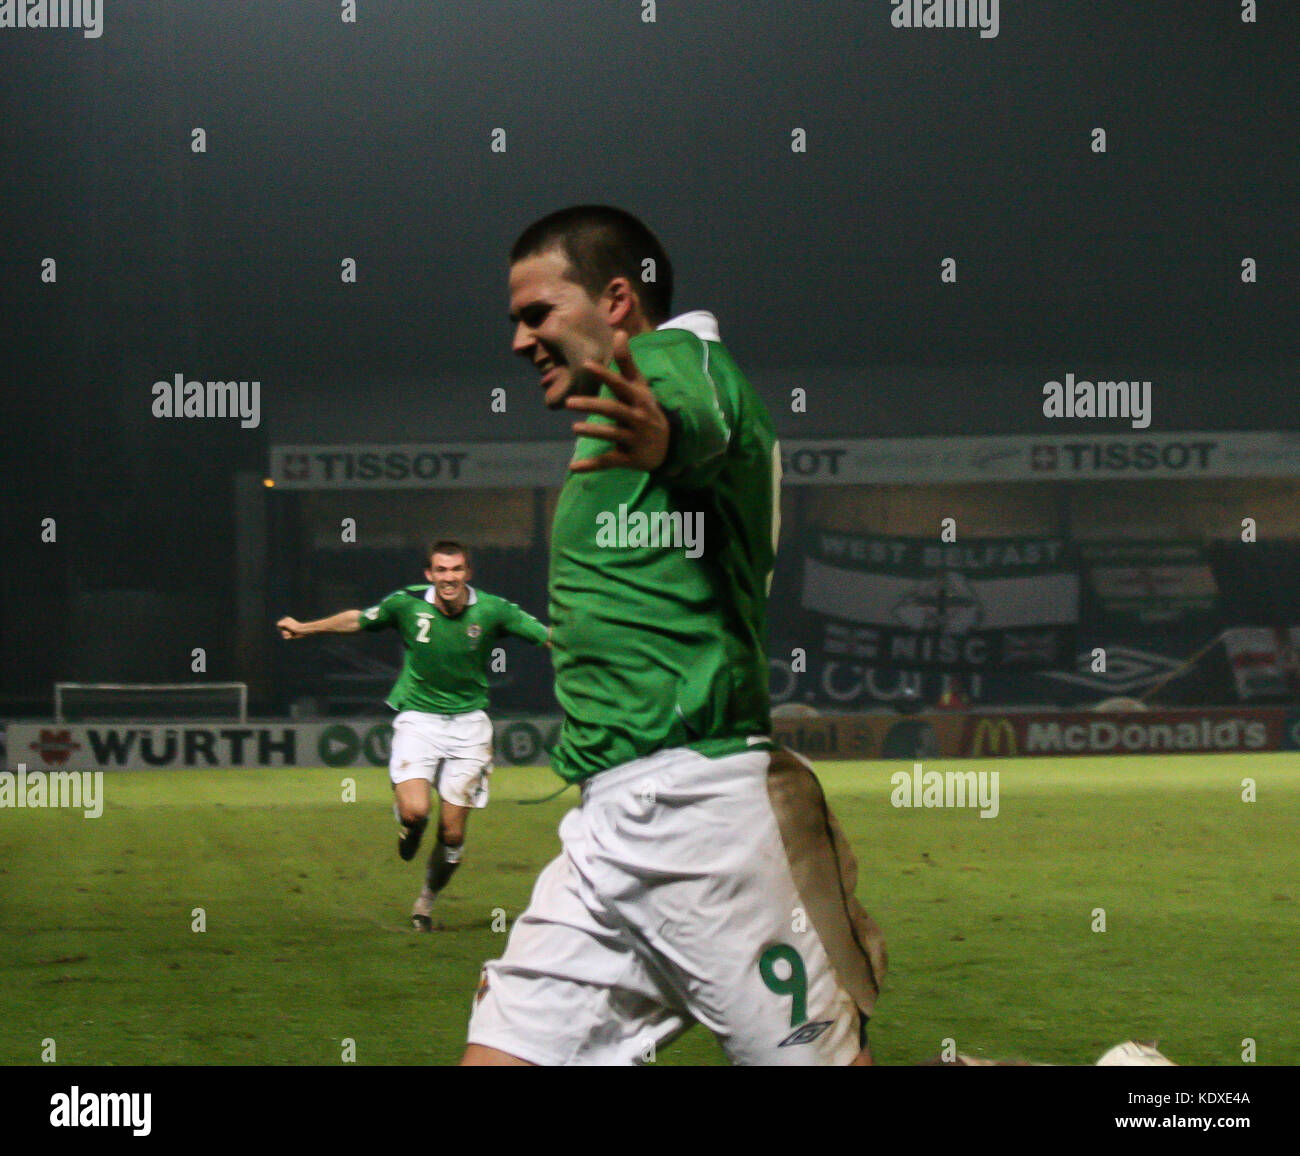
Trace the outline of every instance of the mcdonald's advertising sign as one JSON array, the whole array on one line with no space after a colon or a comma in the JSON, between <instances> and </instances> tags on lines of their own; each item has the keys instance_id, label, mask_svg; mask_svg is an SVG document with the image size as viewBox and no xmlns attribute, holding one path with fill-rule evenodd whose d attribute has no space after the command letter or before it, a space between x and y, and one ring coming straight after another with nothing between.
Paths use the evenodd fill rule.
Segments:
<instances>
[{"instance_id":1,"label":"mcdonald's advertising sign","mask_svg":"<svg viewBox=\"0 0 1300 1156\"><path fill-rule=\"evenodd\" d=\"M1277 750L1283 745L1285 710L1281 708L1228 707L1103 713L1093 712L974 714L967 716L960 751L968 757L1046 756L1121 754L1201 753L1219 751Z\"/></svg>"}]
</instances>

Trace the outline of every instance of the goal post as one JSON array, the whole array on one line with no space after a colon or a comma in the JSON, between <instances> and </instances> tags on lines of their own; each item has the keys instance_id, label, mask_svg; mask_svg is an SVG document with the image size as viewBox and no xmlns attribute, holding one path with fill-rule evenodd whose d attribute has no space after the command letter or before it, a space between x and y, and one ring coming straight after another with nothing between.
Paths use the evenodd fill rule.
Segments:
<instances>
[{"instance_id":1,"label":"goal post","mask_svg":"<svg viewBox=\"0 0 1300 1156\"><path fill-rule=\"evenodd\" d=\"M242 682L171 683L100 683L58 682L54 685L54 715L56 723L115 722L130 719L247 721L248 685Z\"/></svg>"}]
</instances>

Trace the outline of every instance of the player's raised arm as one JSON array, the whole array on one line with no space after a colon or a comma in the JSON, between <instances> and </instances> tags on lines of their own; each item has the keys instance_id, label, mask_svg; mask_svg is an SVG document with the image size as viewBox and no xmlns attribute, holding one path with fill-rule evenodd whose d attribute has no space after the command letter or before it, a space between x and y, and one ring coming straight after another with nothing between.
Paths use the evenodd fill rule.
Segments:
<instances>
[{"instance_id":1,"label":"player's raised arm","mask_svg":"<svg viewBox=\"0 0 1300 1156\"><path fill-rule=\"evenodd\" d=\"M550 628L514 603L501 598L497 629L502 633L521 638L540 646L549 646Z\"/></svg>"},{"instance_id":2,"label":"player's raised arm","mask_svg":"<svg viewBox=\"0 0 1300 1156\"><path fill-rule=\"evenodd\" d=\"M608 386L614 398L574 396L565 400L568 408L609 418L613 424L578 423L573 432L611 442L611 450L594 458L571 463L571 470L582 472L614 467L642 469L660 474L667 482L687 488L707 487L720 470L731 434L731 425L715 385L708 372L706 346L696 335L674 328L638 336L635 361L625 334L616 334L614 355L618 373L588 361L584 367Z\"/></svg>"},{"instance_id":3,"label":"player's raised arm","mask_svg":"<svg viewBox=\"0 0 1300 1156\"><path fill-rule=\"evenodd\" d=\"M580 436L594 437L612 443L610 450L595 457L572 461L569 467L576 473L611 468L626 468L653 471L659 468L668 453L673 430L668 417L645 376L641 372L631 354L626 335L619 331L614 338L614 359L619 370L613 371L592 360L585 361L582 369L608 386L614 397L570 396L564 404L569 409L610 419L610 424L586 421L573 424L573 432Z\"/></svg>"},{"instance_id":4,"label":"player's raised arm","mask_svg":"<svg viewBox=\"0 0 1300 1156\"><path fill-rule=\"evenodd\" d=\"M304 623L290 617L281 618L276 624L282 638L291 640L319 633L353 633L361 630L361 610L350 609L329 617Z\"/></svg>"}]
</instances>

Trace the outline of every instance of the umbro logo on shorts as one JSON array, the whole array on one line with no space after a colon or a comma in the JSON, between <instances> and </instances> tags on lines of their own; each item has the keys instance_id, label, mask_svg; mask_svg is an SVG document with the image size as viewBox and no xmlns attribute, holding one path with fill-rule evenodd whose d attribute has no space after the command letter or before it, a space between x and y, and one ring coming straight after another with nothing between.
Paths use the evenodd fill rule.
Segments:
<instances>
[{"instance_id":1,"label":"umbro logo on shorts","mask_svg":"<svg viewBox=\"0 0 1300 1156\"><path fill-rule=\"evenodd\" d=\"M792 1033L778 1044L779 1047L793 1046L810 1043L816 1039L830 1027L834 1021L819 1021L802 1024Z\"/></svg>"}]
</instances>

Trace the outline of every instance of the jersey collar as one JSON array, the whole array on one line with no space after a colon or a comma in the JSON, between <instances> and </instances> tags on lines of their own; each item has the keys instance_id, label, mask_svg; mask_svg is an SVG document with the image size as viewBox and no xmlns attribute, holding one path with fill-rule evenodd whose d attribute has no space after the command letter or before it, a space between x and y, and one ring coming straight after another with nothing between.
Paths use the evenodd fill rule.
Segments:
<instances>
[{"instance_id":1,"label":"jersey collar","mask_svg":"<svg viewBox=\"0 0 1300 1156\"><path fill-rule=\"evenodd\" d=\"M436 602L436 588L431 584L426 591L425 597L425 601L432 605L442 613ZM474 605L477 601L477 593L474 587L467 585L468 595L466 607Z\"/></svg>"},{"instance_id":2,"label":"jersey collar","mask_svg":"<svg viewBox=\"0 0 1300 1156\"><path fill-rule=\"evenodd\" d=\"M696 310L681 314L658 326L658 330L675 329L684 329L692 332L703 341L721 342L717 320L709 311Z\"/></svg>"}]
</instances>

